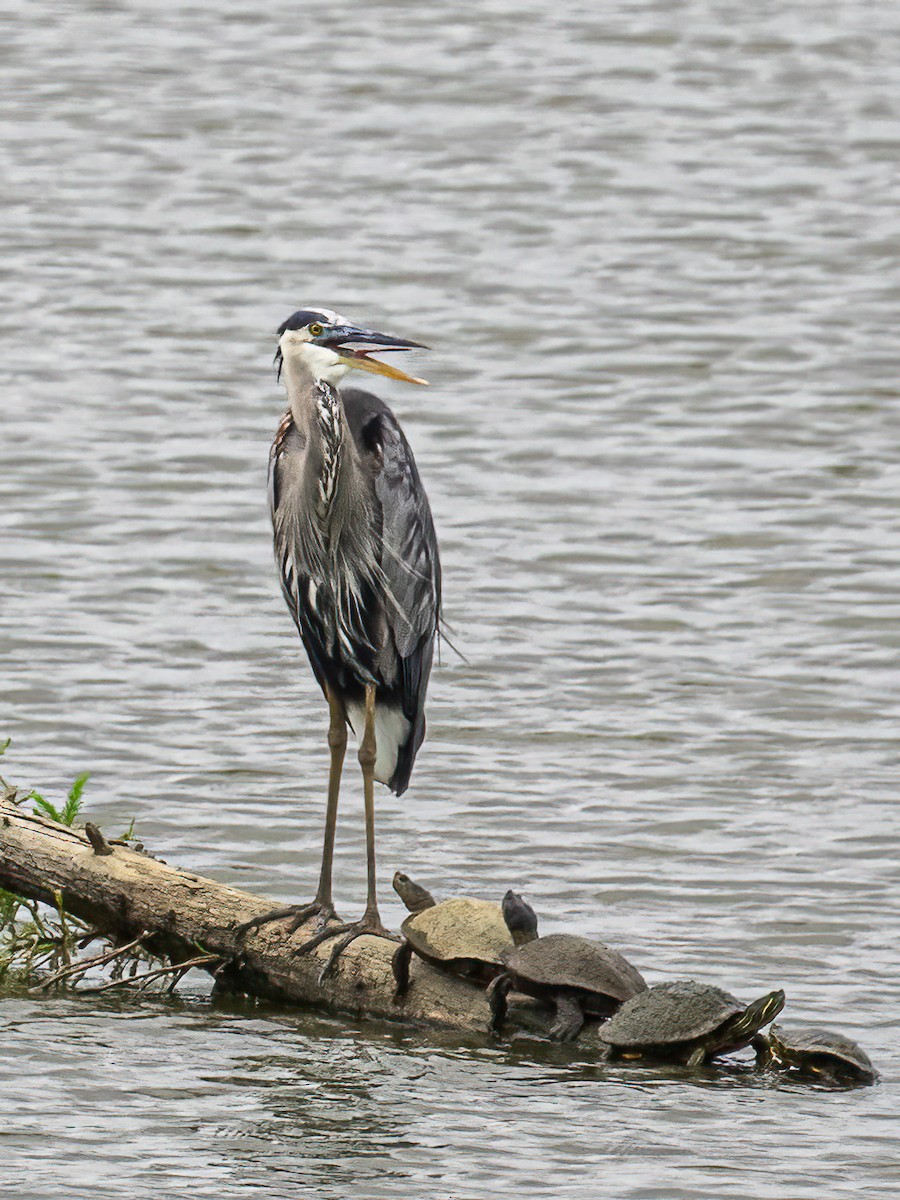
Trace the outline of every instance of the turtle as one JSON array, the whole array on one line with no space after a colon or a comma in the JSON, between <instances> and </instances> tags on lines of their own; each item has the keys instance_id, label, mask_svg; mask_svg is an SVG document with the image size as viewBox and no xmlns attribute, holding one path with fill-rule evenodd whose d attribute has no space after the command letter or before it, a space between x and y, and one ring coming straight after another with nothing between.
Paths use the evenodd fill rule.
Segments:
<instances>
[{"instance_id":1,"label":"turtle","mask_svg":"<svg viewBox=\"0 0 900 1200\"><path fill-rule=\"evenodd\" d=\"M777 1069L794 1069L805 1075L814 1076L834 1084L846 1086L875 1083L878 1076L868 1056L857 1043L845 1035L827 1028L811 1026L785 1026L775 1023L765 1035L759 1035L752 1041L757 1054L757 1064L761 1067L773 1066Z\"/></svg>"},{"instance_id":2,"label":"turtle","mask_svg":"<svg viewBox=\"0 0 900 1200\"><path fill-rule=\"evenodd\" d=\"M656 984L625 1002L614 1016L599 1030L599 1038L606 1047L605 1057L641 1058L645 1056L670 1059L695 1067L722 1054L748 1045L762 1027L774 1019L784 1006L785 998L783 990L772 991L747 1005L720 988L690 980L678 980Z\"/></svg>"},{"instance_id":3,"label":"turtle","mask_svg":"<svg viewBox=\"0 0 900 1200\"><path fill-rule=\"evenodd\" d=\"M576 1038L588 1015L604 1017L614 1012L621 1002L646 989L646 984L639 972L620 954L601 943L571 934L549 934L503 950L500 956L504 970L487 986L491 1009L490 1032L500 1033L507 1008L507 994L512 989L555 1005L556 1016L549 1035L555 1040L566 1041ZM504 897L503 910L507 925L511 930L520 928L526 921L521 898L510 892Z\"/></svg>"},{"instance_id":4,"label":"turtle","mask_svg":"<svg viewBox=\"0 0 900 1200\"><path fill-rule=\"evenodd\" d=\"M393 878L393 887L402 900L409 911L415 913L434 906L436 902L429 891L402 872L396 871Z\"/></svg>"},{"instance_id":5,"label":"turtle","mask_svg":"<svg viewBox=\"0 0 900 1200\"><path fill-rule=\"evenodd\" d=\"M536 915L532 907L521 896L510 889L504 896L501 907L504 921L512 937L514 945L519 946L534 940L538 937L538 927Z\"/></svg>"},{"instance_id":6,"label":"turtle","mask_svg":"<svg viewBox=\"0 0 900 1200\"><path fill-rule=\"evenodd\" d=\"M504 920L500 905L486 900L458 897L436 902L428 891L400 871L394 875L394 887L411 912L401 925L402 941L393 956L392 965L396 986L394 1000L398 1003L409 987L409 968L412 955L416 953L431 964L485 984L501 970L500 955L503 950L514 946L514 939ZM529 908L535 929L537 919Z\"/></svg>"}]
</instances>

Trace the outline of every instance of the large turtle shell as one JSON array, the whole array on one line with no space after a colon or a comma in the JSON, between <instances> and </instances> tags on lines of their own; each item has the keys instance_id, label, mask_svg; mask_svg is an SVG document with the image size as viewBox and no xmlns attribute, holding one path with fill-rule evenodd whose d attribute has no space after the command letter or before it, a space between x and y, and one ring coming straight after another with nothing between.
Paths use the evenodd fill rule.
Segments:
<instances>
[{"instance_id":1,"label":"large turtle shell","mask_svg":"<svg viewBox=\"0 0 900 1200\"><path fill-rule=\"evenodd\" d=\"M599 942L568 934L550 934L506 951L502 956L503 963L513 975L530 984L548 987L572 987L622 1001L646 989L646 984L639 972L622 955Z\"/></svg>"},{"instance_id":2,"label":"large turtle shell","mask_svg":"<svg viewBox=\"0 0 900 1200\"><path fill-rule=\"evenodd\" d=\"M716 987L688 980L666 982L655 985L626 1001L599 1032L600 1039L610 1045L622 1048L671 1044L690 1041L710 1034L732 1016L743 1011L746 1006L730 994Z\"/></svg>"},{"instance_id":3,"label":"large turtle shell","mask_svg":"<svg viewBox=\"0 0 900 1200\"><path fill-rule=\"evenodd\" d=\"M426 957L441 962L463 959L499 964L501 953L513 945L510 933L506 925L499 905L488 901L466 898L451 898L406 917L401 926L401 931L415 951Z\"/></svg>"},{"instance_id":4,"label":"large turtle shell","mask_svg":"<svg viewBox=\"0 0 900 1200\"><path fill-rule=\"evenodd\" d=\"M821 1027L803 1026L786 1027L778 1024L770 1026L769 1036L774 1052L789 1063L797 1061L800 1066L803 1059L825 1056L846 1064L864 1079L876 1079L876 1073L869 1057L856 1042L841 1033Z\"/></svg>"}]
</instances>

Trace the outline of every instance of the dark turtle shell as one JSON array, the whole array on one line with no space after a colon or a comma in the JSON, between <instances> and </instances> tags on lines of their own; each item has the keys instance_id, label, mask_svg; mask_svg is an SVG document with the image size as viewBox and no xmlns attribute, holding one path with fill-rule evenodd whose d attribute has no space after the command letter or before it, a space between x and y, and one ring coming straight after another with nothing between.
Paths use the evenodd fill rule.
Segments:
<instances>
[{"instance_id":1,"label":"dark turtle shell","mask_svg":"<svg viewBox=\"0 0 900 1200\"><path fill-rule=\"evenodd\" d=\"M459 959L499 965L503 951L513 947L512 938L506 925L499 905L488 901L466 898L451 898L405 917L400 930L416 952L427 958L440 962L449 962Z\"/></svg>"},{"instance_id":2,"label":"dark turtle shell","mask_svg":"<svg viewBox=\"0 0 900 1200\"><path fill-rule=\"evenodd\" d=\"M672 981L657 984L627 1000L599 1033L601 1040L612 1046L621 1048L659 1046L692 1041L712 1033L731 1017L744 1011L745 1005L732 995L716 987L692 981Z\"/></svg>"},{"instance_id":3,"label":"dark turtle shell","mask_svg":"<svg viewBox=\"0 0 900 1200\"><path fill-rule=\"evenodd\" d=\"M620 954L601 943L573 935L550 934L504 952L500 958L507 969L520 982L547 988L569 987L623 1001L646 989L646 984L637 969Z\"/></svg>"},{"instance_id":4,"label":"dark turtle shell","mask_svg":"<svg viewBox=\"0 0 900 1200\"><path fill-rule=\"evenodd\" d=\"M784 1026L776 1023L768 1032L769 1044L776 1057L788 1065L816 1074L842 1074L866 1083L873 1083L877 1078L877 1073L868 1056L856 1042L841 1033L823 1027L803 1026Z\"/></svg>"}]
</instances>

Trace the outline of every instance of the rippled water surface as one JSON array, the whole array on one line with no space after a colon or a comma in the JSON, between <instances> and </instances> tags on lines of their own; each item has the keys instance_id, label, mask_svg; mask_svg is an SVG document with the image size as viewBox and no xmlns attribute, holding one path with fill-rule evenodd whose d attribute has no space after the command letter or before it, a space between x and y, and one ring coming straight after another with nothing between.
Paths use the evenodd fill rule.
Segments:
<instances>
[{"instance_id":1,"label":"rippled water surface","mask_svg":"<svg viewBox=\"0 0 900 1200\"><path fill-rule=\"evenodd\" d=\"M430 734L407 795L378 794L380 873L386 918L400 920L388 879L401 866L440 893L526 891L549 929L601 936L626 950L652 980L690 974L749 997L783 984L792 1016L842 1026L863 1042L883 1074L880 1086L847 1094L813 1092L735 1071L704 1076L594 1066L558 1049L537 1058L520 1050L207 1002L11 996L0 1003L3 1194L18 1197L397 1197L478 1200L488 1195L657 1200L897 1197L900 868L896 833L900 544L897 352L900 9L864 0L543 5L497 0L470 9L382 2L285 8L37 1L2 19L4 223L0 503L2 731L15 739L4 773L57 796L79 770L91 770L90 814L113 831L130 820L164 858L281 899L307 896L314 886L326 774L325 713L274 581L265 498L266 450L284 403L271 371L272 329L310 299L435 347L416 363L430 390L384 384L414 446L442 540L448 621L465 661L446 650L430 691ZM347 788L336 867L342 908L353 912L365 895L361 805Z\"/></svg>"}]
</instances>

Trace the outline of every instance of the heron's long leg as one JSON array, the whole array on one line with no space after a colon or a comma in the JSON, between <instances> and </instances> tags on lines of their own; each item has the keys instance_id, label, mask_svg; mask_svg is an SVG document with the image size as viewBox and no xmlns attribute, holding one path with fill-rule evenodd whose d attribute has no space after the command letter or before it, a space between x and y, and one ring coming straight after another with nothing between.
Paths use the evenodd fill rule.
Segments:
<instances>
[{"instance_id":1,"label":"heron's long leg","mask_svg":"<svg viewBox=\"0 0 900 1200\"><path fill-rule=\"evenodd\" d=\"M375 726L375 687L367 684L365 696L365 727L363 739L359 747L358 756L363 776L367 854L367 903L363 921L369 920L380 926L380 918L377 902L374 813L374 771L377 753Z\"/></svg>"},{"instance_id":2,"label":"heron's long leg","mask_svg":"<svg viewBox=\"0 0 900 1200\"><path fill-rule=\"evenodd\" d=\"M326 691L330 714L328 740L331 756L322 860L316 902L323 908L333 911L332 890L332 867L340 783L347 742L346 716L343 704L329 687Z\"/></svg>"},{"instance_id":3,"label":"heron's long leg","mask_svg":"<svg viewBox=\"0 0 900 1200\"><path fill-rule=\"evenodd\" d=\"M314 936L298 948L297 953L305 953L330 938L339 937L319 977L320 982L332 972L341 954L352 941L363 934L371 934L397 941L401 939L386 930L381 921L377 901L374 823L374 771L377 753L375 729L375 685L367 685L365 695L365 726L358 753L358 757L363 775L367 852L367 905L361 921L331 927Z\"/></svg>"},{"instance_id":4,"label":"heron's long leg","mask_svg":"<svg viewBox=\"0 0 900 1200\"><path fill-rule=\"evenodd\" d=\"M330 688L326 688L330 717L328 740L331 754L323 849L318 888L314 902L303 905L289 905L278 908L243 923L236 928L235 933L240 939L250 931L277 920L290 917L291 922L286 931L286 936L290 936L311 917L318 915L324 923L334 917L332 890L332 867L340 783L347 742L346 716L343 704Z\"/></svg>"}]
</instances>

